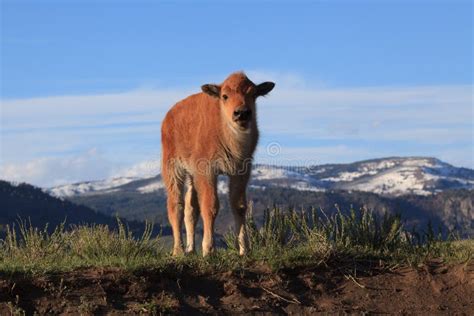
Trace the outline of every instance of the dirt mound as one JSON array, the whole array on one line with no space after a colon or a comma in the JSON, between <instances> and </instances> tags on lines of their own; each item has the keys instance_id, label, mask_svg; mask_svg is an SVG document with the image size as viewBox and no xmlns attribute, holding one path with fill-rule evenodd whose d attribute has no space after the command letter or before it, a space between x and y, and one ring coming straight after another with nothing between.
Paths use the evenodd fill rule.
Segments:
<instances>
[{"instance_id":1,"label":"dirt mound","mask_svg":"<svg viewBox=\"0 0 474 316\"><path fill-rule=\"evenodd\" d=\"M474 263L450 266L435 262L418 269L403 267L389 270L372 268L368 270L358 266L349 274L350 268L346 266L292 269L273 273L263 268L203 275L196 275L191 271L179 274L149 270L131 273L116 269L86 269L65 273L36 277L29 277L18 275L2 276L0 282L0 315L24 311L29 314L36 312L40 314L140 314L159 314L163 313L198 314L204 313L257 314L312 314L320 312L351 312L426 314L440 313L459 314L472 314L474 310Z\"/></svg>"}]
</instances>

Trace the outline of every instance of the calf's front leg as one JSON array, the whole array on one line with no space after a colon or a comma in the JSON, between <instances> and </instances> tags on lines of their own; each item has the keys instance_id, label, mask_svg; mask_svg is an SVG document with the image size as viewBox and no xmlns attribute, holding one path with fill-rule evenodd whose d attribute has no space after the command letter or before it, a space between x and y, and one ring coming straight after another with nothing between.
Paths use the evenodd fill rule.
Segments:
<instances>
[{"instance_id":1,"label":"calf's front leg","mask_svg":"<svg viewBox=\"0 0 474 316\"><path fill-rule=\"evenodd\" d=\"M200 176L195 179L196 188L198 195L199 207L203 221L203 237L202 246L203 256L207 256L213 251L214 247L213 232L214 234L214 224L219 208L219 202L217 194L217 176Z\"/></svg>"}]
</instances>

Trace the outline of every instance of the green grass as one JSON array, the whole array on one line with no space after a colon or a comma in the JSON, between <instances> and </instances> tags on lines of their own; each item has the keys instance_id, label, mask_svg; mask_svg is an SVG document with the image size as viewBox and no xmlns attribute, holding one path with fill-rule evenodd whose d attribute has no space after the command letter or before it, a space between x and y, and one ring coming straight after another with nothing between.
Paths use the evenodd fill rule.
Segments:
<instances>
[{"instance_id":1,"label":"green grass","mask_svg":"<svg viewBox=\"0 0 474 316\"><path fill-rule=\"evenodd\" d=\"M399 217L387 215L381 218L366 210L351 211L346 216L340 211L330 218L321 211L297 212L293 211L283 212L278 209L265 211L263 226L257 227L250 215L247 221L249 252L244 258L238 255L235 236L230 233L225 236L226 248L217 249L213 255L207 258L202 258L198 255L192 255L175 258L171 257L160 237L151 238L152 225L146 223L143 235L138 238L134 237L124 224L119 221L119 229L114 231L103 225L79 226L66 230L63 224L50 233L46 229L38 229L23 221L18 222L18 228L8 227L6 238L0 242L0 272L5 273L19 273L36 274L71 270L84 267L116 267L128 270L153 269L177 272L187 269L201 273L248 268L262 265L273 270L298 267L309 267L340 262L376 262L383 265L390 266L402 264L415 265L434 259L442 260L448 263L468 261L472 259L474 252L474 240L457 240L453 237L444 240L430 230L424 233L406 232Z\"/></svg>"}]
</instances>

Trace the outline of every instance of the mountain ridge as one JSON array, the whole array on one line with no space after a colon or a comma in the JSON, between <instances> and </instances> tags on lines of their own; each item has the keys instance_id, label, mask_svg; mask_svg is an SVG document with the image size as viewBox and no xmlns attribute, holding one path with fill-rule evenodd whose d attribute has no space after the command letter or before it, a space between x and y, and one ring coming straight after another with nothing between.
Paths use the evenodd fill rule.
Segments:
<instances>
[{"instance_id":1,"label":"mountain ridge","mask_svg":"<svg viewBox=\"0 0 474 316\"><path fill-rule=\"evenodd\" d=\"M295 209L322 208L329 216L340 209L345 212L351 209L367 208L381 215L386 213L401 214L406 221L408 228L418 226L425 230L430 222L444 232L457 231L463 236L474 236L474 170L454 167L435 158L417 157L392 157L361 161L349 164L329 164L314 166L276 166L256 164L248 190L248 197L253 206L253 213L256 223L260 220L265 209L275 206L284 209ZM43 190L61 198L52 204L59 205L57 201L70 201L77 205L82 205L96 212L106 215L108 219L119 216L129 221L140 222L147 220L156 224L167 225L166 194L161 176L155 173L152 177L133 175L105 180L81 182ZM223 234L229 230L233 223L227 197L228 190L226 181L223 177L219 179L218 188L221 206L216 224L218 233ZM46 207L38 207L34 213L40 215L44 212L44 222L48 221ZM21 200L9 209L15 212L21 212Z\"/></svg>"},{"instance_id":2,"label":"mountain ridge","mask_svg":"<svg viewBox=\"0 0 474 316\"><path fill-rule=\"evenodd\" d=\"M12 227L23 224L52 232L57 227L64 224L64 228L68 229L75 225L107 225L113 229L117 229L120 221L128 227L129 231L138 236L143 233L145 227L141 221L128 220L113 212L109 213L94 209L82 203L76 203L68 199L60 199L45 192L41 188L25 183L11 183L7 181L0 180L0 238L4 238L8 226ZM153 234L161 233L168 236L171 232L166 222L162 225L153 229Z\"/></svg>"},{"instance_id":3,"label":"mountain ridge","mask_svg":"<svg viewBox=\"0 0 474 316\"><path fill-rule=\"evenodd\" d=\"M305 166L282 166L262 164L255 164L252 171L250 187L262 189L275 186L305 191L318 191L335 190L371 192L387 196L398 196L411 194L422 195L429 195L449 189L474 189L474 170L461 167L455 167L436 158L434 157L392 157L364 160L346 164L329 164ZM150 162L148 166L150 170L145 176L127 176L95 181L80 182L53 187L45 190L55 196L64 198L81 195L106 193L112 190L122 190L126 188L135 187L138 192L147 193L163 189L164 187L155 162ZM226 183L225 179L219 179L219 193L226 193ZM140 182L144 186L137 186Z\"/></svg>"},{"instance_id":4,"label":"mountain ridge","mask_svg":"<svg viewBox=\"0 0 474 316\"><path fill-rule=\"evenodd\" d=\"M346 213L349 209L367 208L379 214L401 214L406 221L408 229L414 228L427 229L430 223L444 232L456 231L463 236L472 236L474 232L474 170L466 168L458 168L434 158L426 157L392 157L368 160L347 164L329 164L313 166L276 166L261 164L255 164L248 190L248 197L253 206L253 213L256 223L260 220L265 209L275 206L285 209L295 209L322 208L329 216L339 209ZM78 186L89 189L80 193L61 197L70 200L77 204L82 204L109 215L118 214L130 220L142 221L146 220L163 224L167 223L166 196L163 183L159 174L149 177L128 177L124 184L123 179L106 180ZM229 209L227 194L228 190L226 177L219 177L218 188L221 207L216 222L218 232L224 234L233 224L232 215ZM56 192L75 192L76 186L56 188ZM107 187L106 183L120 183L120 185Z\"/></svg>"}]
</instances>

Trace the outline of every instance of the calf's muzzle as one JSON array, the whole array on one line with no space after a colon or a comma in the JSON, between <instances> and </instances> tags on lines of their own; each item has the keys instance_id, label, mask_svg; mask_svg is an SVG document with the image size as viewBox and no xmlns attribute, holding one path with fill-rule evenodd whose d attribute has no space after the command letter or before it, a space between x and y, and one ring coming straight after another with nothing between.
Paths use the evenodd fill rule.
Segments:
<instances>
[{"instance_id":1,"label":"calf's muzzle","mask_svg":"<svg viewBox=\"0 0 474 316\"><path fill-rule=\"evenodd\" d=\"M251 120L252 112L250 109L246 108L237 108L233 113L233 120L236 121L243 121L243 122Z\"/></svg>"}]
</instances>

